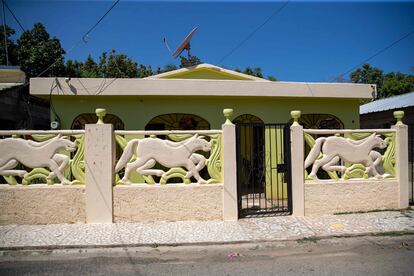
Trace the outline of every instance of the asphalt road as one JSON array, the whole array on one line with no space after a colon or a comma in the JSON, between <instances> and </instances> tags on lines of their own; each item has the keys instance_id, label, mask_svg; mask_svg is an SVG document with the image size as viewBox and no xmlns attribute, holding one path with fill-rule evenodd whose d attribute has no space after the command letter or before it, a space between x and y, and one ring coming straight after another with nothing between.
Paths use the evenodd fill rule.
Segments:
<instances>
[{"instance_id":1,"label":"asphalt road","mask_svg":"<svg viewBox=\"0 0 414 276\"><path fill-rule=\"evenodd\" d=\"M0 275L210 275L351 275L414 275L414 235L396 237L374 237L340 238L252 244L166 247L137 247L102 249L78 249L45 251L9 251L1 252L0 263Z\"/></svg>"}]
</instances>

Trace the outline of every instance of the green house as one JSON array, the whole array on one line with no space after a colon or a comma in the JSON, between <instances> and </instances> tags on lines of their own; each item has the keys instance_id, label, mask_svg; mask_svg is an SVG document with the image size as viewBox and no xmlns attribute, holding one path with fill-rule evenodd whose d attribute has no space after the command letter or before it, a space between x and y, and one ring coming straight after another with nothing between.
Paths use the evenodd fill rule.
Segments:
<instances>
[{"instance_id":1,"label":"green house","mask_svg":"<svg viewBox=\"0 0 414 276\"><path fill-rule=\"evenodd\" d=\"M108 110L104 122L113 124L115 129L134 130L197 130L220 129L224 120L223 109L231 107L234 111L232 120L240 126L244 123L256 123L260 128L248 127L238 133L238 172L246 182L247 189L241 196L248 197L263 193L267 201L279 203L288 199L286 165L289 154L287 150L288 137L286 133L288 127L263 127L263 124L286 124L291 121L290 112L294 110L301 110L302 114L299 122L306 128L352 129L359 128L359 107L361 99L371 98L375 92L375 86L363 84L333 83L277 82L259 78L207 64L202 64L189 68L185 68L141 79L73 78L37 78L31 79L30 91L32 95L51 99L51 120L62 129L79 129L90 123L96 123L97 119L94 112L97 107ZM258 182L259 190L251 190L252 182ZM246 204L250 206L247 199Z\"/></svg>"}]
</instances>

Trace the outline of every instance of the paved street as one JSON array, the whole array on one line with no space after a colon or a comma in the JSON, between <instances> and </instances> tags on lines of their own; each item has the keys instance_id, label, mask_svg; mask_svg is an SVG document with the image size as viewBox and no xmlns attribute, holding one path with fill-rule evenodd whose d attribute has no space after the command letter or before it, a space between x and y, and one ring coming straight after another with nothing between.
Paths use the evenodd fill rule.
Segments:
<instances>
[{"instance_id":1,"label":"paved street","mask_svg":"<svg viewBox=\"0 0 414 276\"><path fill-rule=\"evenodd\" d=\"M82 249L34 251L20 251L4 252L0 262L0 275L161 275L315 275L414 275L414 268L412 264L414 257L414 235L389 236L319 239L304 239L296 241L284 241L268 243L198 246L129 247L108 249Z\"/></svg>"}]
</instances>

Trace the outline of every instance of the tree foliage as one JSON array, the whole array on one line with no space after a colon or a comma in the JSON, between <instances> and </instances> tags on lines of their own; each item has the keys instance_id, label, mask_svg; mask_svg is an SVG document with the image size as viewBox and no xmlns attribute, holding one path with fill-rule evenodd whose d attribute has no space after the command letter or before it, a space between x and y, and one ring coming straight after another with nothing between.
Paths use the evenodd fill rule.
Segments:
<instances>
[{"instance_id":1,"label":"tree foliage","mask_svg":"<svg viewBox=\"0 0 414 276\"><path fill-rule=\"evenodd\" d=\"M29 77L35 77L42 73L42 76L61 76L65 75L65 71L64 56L65 52L61 45L59 40L55 37L50 37L43 24L39 23L36 23L31 30L28 30L22 33L20 37L17 41L17 61L21 68L26 74Z\"/></svg>"},{"instance_id":2,"label":"tree foliage","mask_svg":"<svg viewBox=\"0 0 414 276\"><path fill-rule=\"evenodd\" d=\"M361 67L351 73L350 76L352 82L356 83L377 84L377 98L383 98L406 93L414 90L414 75L405 74L398 72L392 72L385 74L381 69L373 67L369 64L365 64Z\"/></svg>"},{"instance_id":3,"label":"tree foliage","mask_svg":"<svg viewBox=\"0 0 414 276\"><path fill-rule=\"evenodd\" d=\"M7 49L8 55L9 65L16 65L18 64L17 55L17 46L13 40L10 38L15 34L15 30L6 25L5 28L6 32L7 44ZM4 26L0 24L0 64L7 64L6 59L6 50L4 38Z\"/></svg>"},{"instance_id":4,"label":"tree foliage","mask_svg":"<svg viewBox=\"0 0 414 276\"><path fill-rule=\"evenodd\" d=\"M185 68L197 65L202 63L202 62L197 56L193 55L188 58L186 58L182 56L180 56L180 68Z\"/></svg>"},{"instance_id":5,"label":"tree foliage","mask_svg":"<svg viewBox=\"0 0 414 276\"><path fill-rule=\"evenodd\" d=\"M260 78L264 78L264 76L260 67L250 68L252 67L246 67L243 71L238 68L235 69L235 71ZM270 75L266 78L269 80L273 81L277 81L277 80L274 76Z\"/></svg>"}]
</instances>

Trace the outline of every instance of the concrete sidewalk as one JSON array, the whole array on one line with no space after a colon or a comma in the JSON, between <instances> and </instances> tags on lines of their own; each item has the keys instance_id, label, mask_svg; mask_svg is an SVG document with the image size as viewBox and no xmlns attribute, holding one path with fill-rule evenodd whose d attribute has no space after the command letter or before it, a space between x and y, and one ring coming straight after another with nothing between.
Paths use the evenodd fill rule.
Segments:
<instances>
[{"instance_id":1,"label":"concrete sidewalk","mask_svg":"<svg viewBox=\"0 0 414 276\"><path fill-rule=\"evenodd\" d=\"M137 246L179 245L200 244L214 244L288 240L313 239L335 236L380 235L403 233L414 233L414 209L402 212L392 211L339 215L319 217L306 217L298 218L290 216L268 217L242 219L236 222L211 221L205 222L194 222L190 221L174 222L144 223L101 224L70 224L48 225L10 225L0 226L0 250L75 248Z\"/></svg>"}]
</instances>

